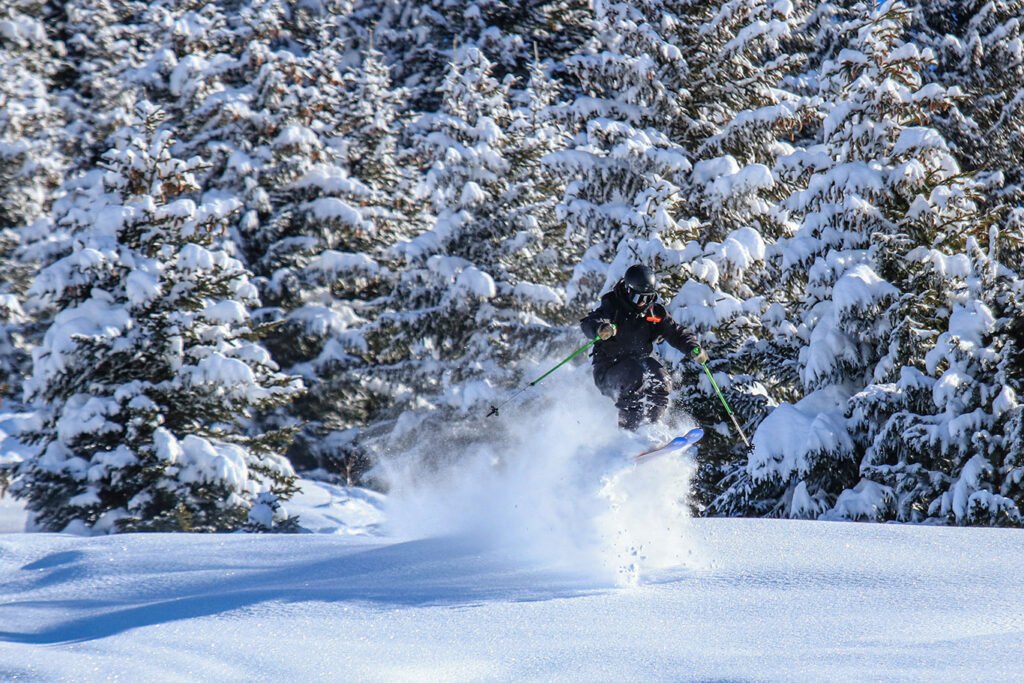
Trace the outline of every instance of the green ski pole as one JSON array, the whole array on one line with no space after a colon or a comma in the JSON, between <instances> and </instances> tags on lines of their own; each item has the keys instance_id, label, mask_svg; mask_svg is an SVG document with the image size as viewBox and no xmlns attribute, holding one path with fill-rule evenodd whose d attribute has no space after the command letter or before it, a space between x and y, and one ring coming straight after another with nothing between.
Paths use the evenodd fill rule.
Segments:
<instances>
[{"instance_id":1,"label":"green ski pole","mask_svg":"<svg viewBox=\"0 0 1024 683\"><path fill-rule=\"evenodd\" d=\"M592 345L601 340L601 336L596 336L584 345L577 349L570 355L539 377L523 387L513 395L497 406L492 405L486 417L499 414L499 409L502 408L521 394L528 389L536 385L558 369L591 347Z\"/></svg>"},{"instance_id":2,"label":"green ski pole","mask_svg":"<svg viewBox=\"0 0 1024 683\"><path fill-rule=\"evenodd\" d=\"M747 448L752 448L740 425L734 413L723 394L706 363L700 363L704 370L712 386L717 394L727 413L731 419L734 426ZM694 356L700 355L701 348L697 347L692 352Z\"/></svg>"}]
</instances>

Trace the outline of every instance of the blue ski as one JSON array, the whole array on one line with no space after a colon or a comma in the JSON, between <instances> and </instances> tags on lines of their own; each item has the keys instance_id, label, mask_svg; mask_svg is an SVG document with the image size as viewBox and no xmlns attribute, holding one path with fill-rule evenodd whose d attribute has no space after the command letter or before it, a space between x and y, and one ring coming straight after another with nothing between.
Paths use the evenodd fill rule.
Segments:
<instances>
[{"instance_id":1,"label":"blue ski","mask_svg":"<svg viewBox=\"0 0 1024 683\"><path fill-rule=\"evenodd\" d=\"M685 449L692 445L701 439L704 433L701 428L695 428L686 433L684 436L677 437L665 445L649 450L633 456L634 461L646 461L658 455Z\"/></svg>"}]
</instances>

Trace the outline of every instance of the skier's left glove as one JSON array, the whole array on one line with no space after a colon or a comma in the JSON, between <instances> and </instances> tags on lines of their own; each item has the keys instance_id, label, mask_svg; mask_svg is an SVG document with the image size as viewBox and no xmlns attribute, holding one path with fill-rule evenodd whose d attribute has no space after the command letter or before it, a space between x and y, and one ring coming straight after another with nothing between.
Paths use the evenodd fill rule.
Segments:
<instances>
[{"instance_id":1,"label":"skier's left glove","mask_svg":"<svg viewBox=\"0 0 1024 683\"><path fill-rule=\"evenodd\" d=\"M702 365L706 364L710 360L707 354L701 347L693 347L691 354L695 362Z\"/></svg>"},{"instance_id":2,"label":"skier's left glove","mask_svg":"<svg viewBox=\"0 0 1024 683\"><path fill-rule=\"evenodd\" d=\"M608 321L604 321L598 326L597 334L601 340L606 341L615 335L617 330L616 326Z\"/></svg>"}]
</instances>

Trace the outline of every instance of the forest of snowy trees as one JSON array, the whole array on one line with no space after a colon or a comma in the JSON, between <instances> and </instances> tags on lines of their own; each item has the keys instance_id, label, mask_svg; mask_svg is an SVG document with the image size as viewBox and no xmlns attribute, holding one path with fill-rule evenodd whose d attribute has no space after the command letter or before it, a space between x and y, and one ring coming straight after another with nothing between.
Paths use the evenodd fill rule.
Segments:
<instances>
[{"instance_id":1,"label":"forest of snowy trees","mask_svg":"<svg viewBox=\"0 0 1024 683\"><path fill-rule=\"evenodd\" d=\"M563 356L584 341L576 323L633 262L652 266L671 315L696 333L754 448L737 441L700 370L672 348L662 351L677 381L672 404L706 427L692 501L699 514L1024 526L1024 0L805 1L801 0L84 0L9 0L0 7L0 372L6 409L24 414L26 454L0 453L0 487L26 502L38 529L204 530L289 527L273 510L294 491L296 470L357 485L380 453L441 424L469 443L487 406L524 383L523 362Z\"/></svg>"}]
</instances>

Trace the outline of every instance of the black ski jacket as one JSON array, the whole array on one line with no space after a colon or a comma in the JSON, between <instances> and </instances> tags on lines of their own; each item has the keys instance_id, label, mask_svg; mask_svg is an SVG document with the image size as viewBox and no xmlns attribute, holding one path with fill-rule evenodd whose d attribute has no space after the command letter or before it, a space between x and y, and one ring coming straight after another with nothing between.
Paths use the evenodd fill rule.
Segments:
<instances>
[{"instance_id":1,"label":"black ski jacket","mask_svg":"<svg viewBox=\"0 0 1024 683\"><path fill-rule=\"evenodd\" d=\"M581 327L584 334L591 339L597 336L597 331L602 322L611 322L617 326L616 334L608 340L596 342L592 354L595 367L611 365L626 357L641 358L652 354L654 344L663 340L688 355L700 344L695 336L672 319L663 305L658 302L646 310L638 309L626 296L621 280L611 291L602 296L600 307L581 320Z\"/></svg>"}]
</instances>

